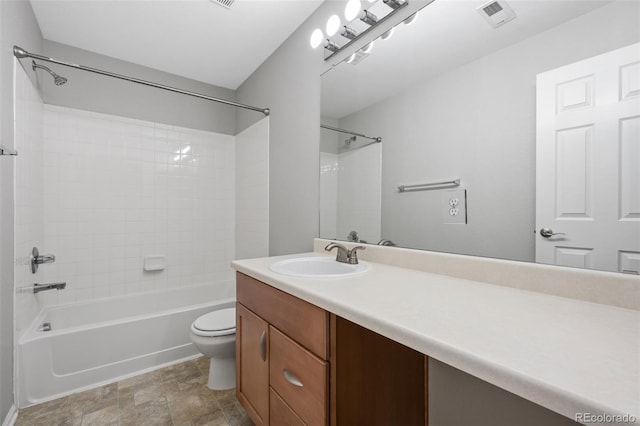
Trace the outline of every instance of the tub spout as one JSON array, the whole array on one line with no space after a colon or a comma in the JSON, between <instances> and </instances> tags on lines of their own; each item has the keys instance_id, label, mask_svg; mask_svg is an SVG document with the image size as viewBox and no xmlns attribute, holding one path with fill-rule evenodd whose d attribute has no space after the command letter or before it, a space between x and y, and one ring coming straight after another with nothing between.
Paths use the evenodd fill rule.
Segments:
<instances>
[{"instance_id":1,"label":"tub spout","mask_svg":"<svg viewBox=\"0 0 640 426\"><path fill-rule=\"evenodd\" d=\"M33 293L36 294L39 292L43 291L57 289L55 290L60 290L65 288L66 286L66 282L61 282L61 283L39 284L37 283L33 285Z\"/></svg>"}]
</instances>

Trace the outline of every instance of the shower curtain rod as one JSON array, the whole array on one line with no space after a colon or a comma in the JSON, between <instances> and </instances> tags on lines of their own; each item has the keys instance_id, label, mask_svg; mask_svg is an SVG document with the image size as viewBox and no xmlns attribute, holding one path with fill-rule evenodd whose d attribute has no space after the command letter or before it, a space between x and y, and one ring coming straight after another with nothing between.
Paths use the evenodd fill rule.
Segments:
<instances>
[{"instance_id":1,"label":"shower curtain rod","mask_svg":"<svg viewBox=\"0 0 640 426\"><path fill-rule=\"evenodd\" d=\"M224 104L231 106L261 112L266 116L270 116L270 109L266 108L261 108L243 104L223 99L213 97L160 84L137 78L131 77L77 64L73 64L36 54L28 52L18 46L14 46L13 49L14 56L19 59L27 58L27 57L60 65L80 70L94 73L131 82L194 97Z\"/></svg>"},{"instance_id":2,"label":"shower curtain rod","mask_svg":"<svg viewBox=\"0 0 640 426\"><path fill-rule=\"evenodd\" d=\"M356 136L365 138L379 143L383 140L382 139L381 137L372 137L362 134L351 131L330 126L324 124L320 124L320 127L325 129L334 131L342 133L349 134Z\"/></svg>"}]
</instances>

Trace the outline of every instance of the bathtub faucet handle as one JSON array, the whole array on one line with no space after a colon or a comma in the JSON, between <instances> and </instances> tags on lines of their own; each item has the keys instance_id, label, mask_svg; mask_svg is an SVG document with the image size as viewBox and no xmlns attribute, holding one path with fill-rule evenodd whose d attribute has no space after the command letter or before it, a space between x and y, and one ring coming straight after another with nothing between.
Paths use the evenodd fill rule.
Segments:
<instances>
[{"instance_id":1,"label":"bathtub faucet handle","mask_svg":"<svg viewBox=\"0 0 640 426\"><path fill-rule=\"evenodd\" d=\"M40 255L39 251L37 247L33 247L32 251L31 260L31 267L32 273L36 273L40 264L44 264L51 263L55 262L55 255L51 254Z\"/></svg>"}]
</instances>

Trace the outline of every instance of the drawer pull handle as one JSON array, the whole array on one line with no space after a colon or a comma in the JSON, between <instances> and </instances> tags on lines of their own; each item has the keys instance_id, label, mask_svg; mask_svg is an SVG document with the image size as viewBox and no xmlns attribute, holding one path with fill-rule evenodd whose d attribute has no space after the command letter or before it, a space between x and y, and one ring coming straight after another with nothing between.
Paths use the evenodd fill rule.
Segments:
<instances>
[{"instance_id":1,"label":"drawer pull handle","mask_svg":"<svg viewBox=\"0 0 640 426\"><path fill-rule=\"evenodd\" d=\"M304 386L300 379L292 373L286 369L283 369L283 374L286 380L290 383L298 387L302 387Z\"/></svg>"},{"instance_id":2,"label":"drawer pull handle","mask_svg":"<svg viewBox=\"0 0 640 426\"><path fill-rule=\"evenodd\" d=\"M260 357L263 361L266 361L266 331L263 331L260 337L259 353Z\"/></svg>"}]
</instances>

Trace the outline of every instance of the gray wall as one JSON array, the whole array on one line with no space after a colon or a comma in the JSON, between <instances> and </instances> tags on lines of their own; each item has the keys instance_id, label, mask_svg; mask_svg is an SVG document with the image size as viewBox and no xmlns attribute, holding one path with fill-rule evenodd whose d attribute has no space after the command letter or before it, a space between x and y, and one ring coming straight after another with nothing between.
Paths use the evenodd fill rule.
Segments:
<instances>
[{"instance_id":1,"label":"gray wall","mask_svg":"<svg viewBox=\"0 0 640 426\"><path fill-rule=\"evenodd\" d=\"M272 108L270 142L270 255L275 255L308 251L312 248L312 239L318 232L319 165L320 73L323 69L322 52L309 49L308 39L313 27L322 28L328 16L338 10L332 2L325 2L237 91L238 101ZM515 424L546 425L564 425L573 424L564 417L436 361L430 361L430 414L434 425L449 425L460 424L447 419L462 419L464 424L510 425ZM241 111L238 115L238 132L260 118ZM517 417L520 412L527 418Z\"/></svg>"},{"instance_id":2,"label":"gray wall","mask_svg":"<svg viewBox=\"0 0 640 426\"><path fill-rule=\"evenodd\" d=\"M429 359L429 426L461 426L465 425L482 426L578 426L576 422L504 390L438 361Z\"/></svg>"},{"instance_id":3,"label":"gray wall","mask_svg":"<svg viewBox=\"0 0 640 426\"><path fill-rule=\"evenodd\" d=\"M183 95L52 64L45 64L56 72L68 78L68 83L60 87L54 86L52 78L41 72L37 72L43 88L43 99L45 103L178 126L235 135L236 108L213 102ZM45 39L43 55L70 62L105 70L219 98L235 101L235 91L222 88L131 63L51 41Z\"/></svg>"},{"instance_id":4,"label":"gray wall","mask_svg":"<svg viewBox=\"0 0 640 426\"><path fill-rule=\"evenodd\" d=\"M270 224L269 228L270 242L270 255L277 255L311 251L314 237L318 236L319 224L319 168L320 106L320 74L324 66L322 49L312 50L309 45L309 36L314 28L324 28L327 17L339 11L344 4L329 1L322 4L311 17L296 30L237 90L238 101L271 108L270 125ZM242 111L238 115L238 132L262 117Z\"/></svg>"},{"instance_id":5,"label":"gray wall","mask_svg":"<svg viewBox=\"0 0 640 426\"><path fill-rule=\"evenodd\" d=\"M380 134L383 138L382 236L406 247L527 261L535 261L535 176L536 74L640 41L639 15L640 4L636 2L618 2L601 8L518 43L436 77L340 121L341 127L363 129L372 134ZM400 194L396 190L398 183L411 183L458 176L467 190L468 210L468 225L443 224L443 190Z\"/></svg>"},{"instance_id":6,"label":"gray wall","mask_svg":"<svg viewBox=\"0 0 640 426\"><path fill-rule=\"evenodd\" d=\"M0 157L0 423L4 420L14 402L13 387L13 352L14 346L13 323L13 297L14 275L13 263L14 255L14 208L13 185L14 159L7 157ZM26 0L2 0L0 6L0 143L13 146L14 131L13 124L14 111L13 104L13 66L14 60L12 48L15 43L28 50L42 51L42 36L30 5Z\"/></svg>"}]
</instances>

